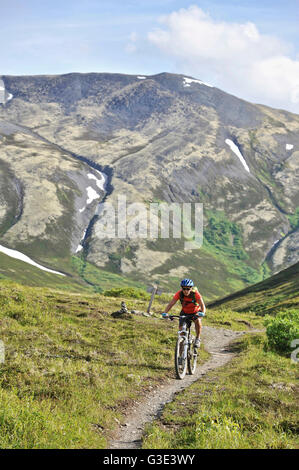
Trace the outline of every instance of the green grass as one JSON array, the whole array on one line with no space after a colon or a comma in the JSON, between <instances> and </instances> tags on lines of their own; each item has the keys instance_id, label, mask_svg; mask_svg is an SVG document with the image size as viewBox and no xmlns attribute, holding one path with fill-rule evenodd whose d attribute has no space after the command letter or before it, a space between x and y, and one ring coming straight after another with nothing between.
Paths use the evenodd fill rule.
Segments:
<instances>
[{"instance_id":1,"label":"green grass","mask_svg":"<svg viewBox=\"0 0 299 470\"><path fill-rule=\"evenodd\" d=\"M299 447L298 434L299 429L297 404L299 387L295 384L298 365L291 362L290 358L285 358L264 350L264 336L260 334L240 340L235 345L235 349L242 352L228 365L209 374L178 395L172 403L167 404L161 418L147 427L146 435L143 441L143 448L150 449L215 449L232 448L291 449Z\"/></svg>"},{"instance_id":2,"label":"green grass","mask_svg":"<svg viewBox=\"0 0 299 470\"><path fill-rule=\"evenodd\" d=\"M134 315L129 319L113 319L110 314L119 309L121 300L125 300L128 308L144 312L149 302L133 298L113 298L95 294L66 293L60 290L22 286L3 279L0 283L0 311L1 339L5 346L5 362L0 365L0 448L106 448L108 437L120 422L124 422L124 412L132 402L170 377L174 377L173 354L176 337L177 325L157 318ZM153 305L153 312L161 312L163 303L157 296ZM203 352L201 360L206 360L207 354Z\"/></svg>"},{"instance_id":3,"label":"green grass","mask_svg":"<svg viewBox=\"0 0 299 470\"><path fill-rule=\"evenodd\" d=\"M71 261L73 270L87 283L92 286L96 292L102 292L112 287L122 288L123 287L136 287L141 289L145 289L146 285L142 282L130 279L126 276L122 275L109 271L101 269L79 257L73 256Z\"/></svg>"},{"instance_id":4,"label":"green grass","mask_svg":"<svg viewBox=\"0 0 299 470\"><path fill-rule=\"evenodd\" d=\"M288 215L288 218L290 222L291 228L293 230L294 230L299 227L299 207L297 207L293 215Z\"/></svg>"},{"instance_id":5,"label":"green grass","mask_svg":"<svg viewBox=\"0 0 299 470\"><path fill-rule=\"evenodd\" d=\"M244 331L249 330L253 328L258 329L264 328L264 319L260 316L256 315L255 312L246 312L246 316L243 313L237 312L228 308L223 307L218 309L207 309L207 313L204 319L204 325L219 328L227 328L236 331Z\"/></svg>"},{"instance_id":6,"label":"green grass","mask_svg":"<svg viewBox=\"0 0 299 470\"><path fill-rule=\"evenodd\" d=\"M145 300L149 300L151 298L151 294L148 293L141 289L138 289L134 287L125 287L121 288L117 287L113 287L103 292L103 295L108 297L133 298Z\"/></svg>"},{"instance_id":7,"label":"green grass","mask_svg":"<svg viewBox=\"0 0 299 470\"><path fill-rule=\"evenodd\" d=\"M25 285L40 287L48 287L81 292L102 292L112 286L125 287L137 287L144 290L146 286L144 283L130 279L124 276L103 270L75 256L68 258L55 258L40 260L33 259L43 266L68 274L65 277L54 274L48 273L22 261L10 257L0 252L0 279L10 279Z\"/></svg>"},{"instance_id":8,"label":"green grass","mask_svg":"<svg viewBox=\"0 0 299 470\"><path fill-rule=\"evenodd\" d=\"M205 210L205 216L208 221L208 225L204 230L204 241L202 249L214 257L225 266L229 273L237 276L239 280L246 284L252 284L258 282L263 279L263 270L252 267L250 259L243 246L243 237L241 227L236 223L229 220L223 211L217 211Z\"/></svg>"},{"instance_id":9,"label":"green grass","mask_svg":"<svg viewBox=\"0 0 299 470\"><path fill-rule=\"evenodd\" d=\"M296 264L261 282L209 304L209 309L218 309L223 307L223 309L229 309L240 312L252 312L262 316L269 314L273 314L287 308L299 308L299 263Z\"/></svg>"},{"instance_id":10,"label":"green grass","mask_svg":"<svg viewBox=\"0 0 299 470\"><path fill-rule=\"evenodd\" d=\"M236 330L248 328L264 328L262 332L249 335L235 341L231 349L239 354L226 366L211 372L178 395L172 403L167 404L160 418L148 426L143 441L143 448L154 449L195 449L208 448L215 449L232 448L291 449L299 447L298 384L298 364L291 361L289 345L289 340L296 337L298 329L298 263L260 283L214 303L209 310L204 324L216 327L228 327ZM271 316L263 317L270 312Z\"/></svg>"},{"instance_id":11,"label":"green grass","mask_svg":"<svg viewBox=\"0 0 299 470\"><path fill-rule=\"evenodd\" d=\"M174 375L173 354L178 324L161 320L158 316L170 299L167 293L155 298L152 308L153 316L131 315L116 320L110 314L119 309L121 301L125 301L129 310L146 311L149 295L138 289L119 286L120 298L81 291L64 291L56 285L52 289L23 286L2 278L0 282L0 339L5 344L5 362L0 365L0 448L107 448L107 441L117 426L125 421L125 412L130 405ZM295 406L298 390L294 385L296 368L289 358L278 355L266 349L265 334L241 340L236 347L240 354L233 363L212 373L177 397L174 403L167 406L161 420L148 427L143 447L156 448L218 448L231 447L292 448L296 446L296 433L298 429ZM223 304L207 311L204 325L242 330L262 328L264 319L250 297L251 311L244 312L245 300L237 296L239 312ZM296 302L297 267L292 268L249 289L247 295L253 295L256 303L265 307L270 299L274 299L276 307ZM209 357L203 348L200 355L200 363ZM116 283L115 274L107 273L107 283L112 277Z\"/></svg>"},{"instance_id":12,"label":"green grass","mask_svg":"<svg viewBox=\"0 0 299 470\"><path fill-rule=\"evenodd\" d=\"M29 286L47 286L53 288L82 292L91 291L92 289L87 285L77 276L62 276L46 272L27 263L10 257L0 252L0 278L7 279ZM61 263L55 262L55 265L48 263L44 264L45 267L64 272L69 272L69 265L67 260L61 260Z\"/></svg>"}]
</instances>

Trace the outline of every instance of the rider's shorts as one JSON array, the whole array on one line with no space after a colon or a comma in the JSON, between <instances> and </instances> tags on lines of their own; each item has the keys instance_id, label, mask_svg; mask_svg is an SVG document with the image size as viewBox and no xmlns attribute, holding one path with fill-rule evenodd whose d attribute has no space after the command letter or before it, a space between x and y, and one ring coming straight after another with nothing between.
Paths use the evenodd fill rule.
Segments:
<instances>
[{"instance_id":1,"label":"rider's shorts","mask_svg":"<svg viewBox=\"0 0 299 470\"><path fill-rule=\"evenodd\" d=\"M180 318L179 321L179 327L182 328L182 327L185 322L188 329L189 327L189 326L192 322L192 316L195 314L186 314L185 312L181 311L180 314L180 316L186 316L190 315L190 319L188 318Z\"/></svg>"}]
</instances>

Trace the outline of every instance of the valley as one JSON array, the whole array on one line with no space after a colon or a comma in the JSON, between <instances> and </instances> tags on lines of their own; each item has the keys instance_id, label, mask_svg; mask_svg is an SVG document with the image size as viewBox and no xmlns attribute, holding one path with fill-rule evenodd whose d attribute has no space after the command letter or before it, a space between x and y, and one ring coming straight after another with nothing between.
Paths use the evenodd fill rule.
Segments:
<instances>
[{"instance_id":1,"label":"valley","mask_svg":"<svg viewBox=\"0 0 299 470\"><path fill-rule=\"evenodd\" d=\"M100 282L103 271L145 286L155 281L165 290L173 289L184 275L195 278L210 300L254 283L298 261L298 222L297 217L298 197L299 117L288 112L246 102L191 77L164 73L142 78L118 74L72 74L52 76L2 77L4 93L0 107L0 229L2 246L16 250L56 270L66 270L70 276L77 276L72 258L78 258L75 264L81 266L79 276L87 288L102 289ZM202 203L204 212L203 245L197 250L184 250L185 238L109 238L102 237L99 215L104 204L116 205L119 196L125 196L128 204L139 203L148 206L152 203L165 204ZM91 264L98 280L95 284L84 272L86 263ZM9 277L10 273L2 265L2 273Z\"/></svg>"}]
</instances>

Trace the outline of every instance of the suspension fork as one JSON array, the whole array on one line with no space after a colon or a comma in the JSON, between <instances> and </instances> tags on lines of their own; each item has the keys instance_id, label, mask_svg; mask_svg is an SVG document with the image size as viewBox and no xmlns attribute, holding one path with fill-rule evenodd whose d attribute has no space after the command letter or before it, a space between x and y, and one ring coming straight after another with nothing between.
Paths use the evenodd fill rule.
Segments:
<instances>
[{"instance_id":1,"label":"suspension fork","mask_svg":"<svg viewBox=\"0 0 299 470\"><path fill-rule=\"evenodd\" d=\"M188 359L187 358L188 349L189 345L189 333L187 329L186 323L184 323L181 330L178 331L178 338L179 338L183 337L184 341L183 357L184 360Z\"/></svg>"}]
</instances>

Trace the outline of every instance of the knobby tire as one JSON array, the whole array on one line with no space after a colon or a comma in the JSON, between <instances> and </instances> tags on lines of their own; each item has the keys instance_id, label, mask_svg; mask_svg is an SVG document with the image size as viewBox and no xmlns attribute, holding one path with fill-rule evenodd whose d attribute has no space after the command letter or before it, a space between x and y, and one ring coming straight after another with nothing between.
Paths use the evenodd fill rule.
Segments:
<instances>
[{"instance_id":1,"label":"knobby tire","mask_svg":"<svg viewBox=\"0 0 299 470\"><path fill-rule=\"evenodd\" d=\"M179 358L182 356L184 348L184 338L180 336L177 340L175 351L175 367L177 378L182 379L185 377L187 369L187 358L181 365L179 362Z\"/></svg>"},{"instance_id":2,"label":"knobby tire","mask_svg":"<svg viewBox=\"0 0 299 470\"><path fill-rule=\"evenodd\" d=\"M188 358L187 362L188 366L188 370L189 374L194 375L194 374L196 370L198 354L198 348L195 348L194 345L194 340L193 340L188 351Z\"/></svg>"}]
</instances>

